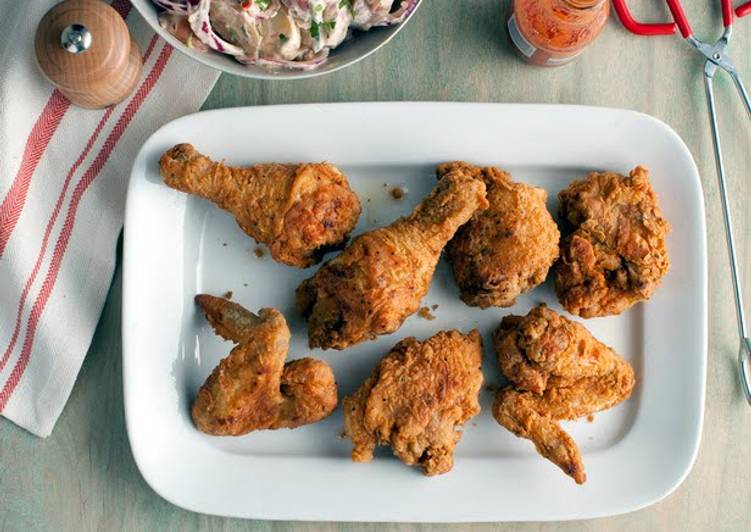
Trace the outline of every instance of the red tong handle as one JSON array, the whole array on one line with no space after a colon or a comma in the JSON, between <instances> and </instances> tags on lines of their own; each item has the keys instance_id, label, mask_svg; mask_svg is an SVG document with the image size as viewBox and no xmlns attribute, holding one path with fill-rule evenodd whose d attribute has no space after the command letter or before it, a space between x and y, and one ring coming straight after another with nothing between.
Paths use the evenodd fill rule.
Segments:
<instances>
[{"instance_id":1,"label":"red tong handle","mask_svg":"<svg viewBox=\"0 0 751 532\"><path fill-rule=\"evenodd\" d=\"M635 20L627 7L626 0L613 0L613 6L615 11L624 27L631 32L637 35L647 36L670 35L675 33L676 23L641 23Z\"/></svg>"},{"instance_id":2,"label":"red tong handle","mask_svg":"<svg viewBox=\"0 0 751 532\"><path fill-rule=\"evenodd\" d=\"M692 29L689 23L682 6L679 0L666 0L675 22L684 38L690 37L693 33ZM724 6L725 3L729 3L733 0L722 0Z\"/></svg>"},{"instance_id":3,"label":"red tong handle","mask_svg":"<svg viewBox=\"0 0 751 532\"><path fill-rule=\"evenodd\" d=\"M732 0L721 0L722 11L723 23L726 28L732 25L733 19L733 13Z\"/></svg>"},{"instance_id":4,"label":"red tong handle","mask_svg":"<svg viewBox=\"0 0 751 532\"><path fill-rule=\"evenodd\" d=\"M740 18L741 17L751 14L751 1L748 2L739 6L735 11L736 16Z\"/></svg>"},{"instance_id":5,"label":"red tong handle","mask_svg":"<svg viewBox=\"0 0 751 532\"><path fill-rule=\"evenodd\" d=\"M693 32L679 0L666 0L675 23L641 23L635 20L627 7L626 0L613 0L613 7L625 28L637 35L649 36L673 34L677 26L684 38L691 36ZM731 0L721 0L723 23L725 27L732 26L734 14ZM751 14L751 0L735 9L735 16L742 17Z\"/></svg>"}]
</instances>

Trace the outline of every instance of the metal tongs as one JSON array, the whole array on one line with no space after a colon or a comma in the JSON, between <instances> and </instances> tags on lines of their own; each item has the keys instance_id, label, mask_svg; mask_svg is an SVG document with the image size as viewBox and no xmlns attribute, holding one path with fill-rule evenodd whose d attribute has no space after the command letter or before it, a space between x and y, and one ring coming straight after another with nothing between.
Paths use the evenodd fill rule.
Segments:
<instances>
[{"instance_id":1,"label":"metal tongs","mask_svg":"<svg viewBox=\"0 0 751 532\"><path fill-rule=\"evenodd\" d=\"M730 208L726 187L726 180L721 148L713 86L713 80L718 68L728 73L733 81L748 114L751 120L751 101L739 74L726 53L732 31L734 15L740 18L751 13L751 1L745 3L733 11L732 0L721 0L724 31L720 39L713 43L705 43L694 37L693 32L679 0L666 0L674 21L670 23L644 24L636 21L630 13L625 0L613 0L614 9L625 28L636 35L649 36L674 34L677 28L685 40L706 58L704 70L704 81L715 153L715 158L719 182L735 299L737 320L740 339L739 360L739 374L742 388L747 400L751 405L751 342L746 325L742 289L740 282Z\"/></svg>"}]
</instances>

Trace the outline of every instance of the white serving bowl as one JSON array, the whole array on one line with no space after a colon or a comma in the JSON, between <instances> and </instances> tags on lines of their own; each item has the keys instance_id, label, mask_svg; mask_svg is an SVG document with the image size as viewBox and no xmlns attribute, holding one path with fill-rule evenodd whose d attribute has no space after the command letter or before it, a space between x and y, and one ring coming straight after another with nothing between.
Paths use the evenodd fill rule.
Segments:
<instances>
[{"instance_id":1,"label":"white serving bowl","mask_svg":"<svg viewBox=\"0 0 751 532\"><path fill-rule=\"evenodd\" d=\"M366 32L355 31L353 37L332 50L327 60L316 69L307 71L290 69L281 69L273 70L260 66L248 66L240 64L230 56L213 51L203 52L187 47L158 24L158 8L149 0L131 0L133 5L145 19L155 32L181 52L201 63L221 71L244 77L258 79L300 79L318 76L340 70L361 60L370 55L390 41L409 21L423 1L419 0L414 9L402 23L393 26L374 28Z\"/></svg>"}]
</instances>

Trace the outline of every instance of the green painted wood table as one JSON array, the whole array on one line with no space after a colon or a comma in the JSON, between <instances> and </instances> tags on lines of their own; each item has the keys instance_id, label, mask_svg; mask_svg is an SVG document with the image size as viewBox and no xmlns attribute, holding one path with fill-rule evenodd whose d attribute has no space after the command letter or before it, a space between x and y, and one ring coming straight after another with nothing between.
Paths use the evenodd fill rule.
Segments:
<instances>
[{"instance_id":1,"label":"green painted wood table","mask_svg":"<svg viewBox=\"0 0 751 532\"><path fill-rule=\"evenodd\" d=\"M513 55L502 27L507 3L496 0L427 0L406 29L384 49L357 65L332 75L299 82L262 82L222 76L204 108L280 103L403 100L573 103L631 108L653 115L668 123L683 137L696 159L703 181L708 216L710 333L705 422L701 449L694 469L677 491L655 506L624 516L566 524L494 524L435 527L426 525L423 529L501 530L749 530L751 521L751 408L743 400L736 376L737 335L712 148L701 79L702 59L677 38L635 38L612 21L597 42L573 64L550 71L526 66ZM244 521L197 515L176 507L161 499L144 483L132 459L126 436L122 403L120 317L121 279L118 269L92 345L68 403L52 435L43 441L0 418L0 531L121 529L126 530L371 530L376 528L414 530L414 525L362 525ZM751 127L727 78L720 77L716 88L744 281L750 291L751 245ZM684 1L699 36L713 36L721 24L719 0ZM738 21L731 53L741 72L751 81L751 20ZM663 17L661 2L641 3L642 14ZM675 353L675 364L681 364L681 353Z\"/></svg>"}]
</instances>

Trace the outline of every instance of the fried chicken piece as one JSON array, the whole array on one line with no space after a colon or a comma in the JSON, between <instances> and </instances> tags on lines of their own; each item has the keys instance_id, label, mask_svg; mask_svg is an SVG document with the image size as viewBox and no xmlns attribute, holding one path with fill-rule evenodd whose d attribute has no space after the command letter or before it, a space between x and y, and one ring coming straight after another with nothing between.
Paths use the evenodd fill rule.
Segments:
<instances>
[{"instance_id":1,"label":"fried chicken piece","mask_svg":"<svg viewBox=\"0 0 751 532\"><path fill-rule=\"evenodd\" d=\"M482 341L477 329L465 335L454 330L440 332L425 341L419 341L412 337L402 340L384 357L357 391L343 400L345 433L353 442L352 460L356 462L372 461L375 445L390 445L395 455L408 465L419 465L428 476L446 473L452 469L454 449L461 437L461 432L456 428L481 412L478 399L483 380L481 369Z\"/></svg>"},{"instance_id":2,"label":"fried chicken piece","mask_svg":"<svg viewBox=\"0 0 751 532\"><path fill-rule=\"evenodd\" d=\"M638 166L626 177L616 173L591 173L584 181L576 181L559 194L561 205L561 217L574 227L574 232L564 239L561 246L561 257L556 270L555 287L560 302L567 311L585 318L619 314L636 303L649 298L659 285L669 266L669 258L664 239L671 228L659 209L656 195L649 182L647 169Z\"/></svg>"},{"instance_id":3,"label":"fried chicken piece","mask_svg":"<svg viewBox=\"0 0 751 532\"><path fill-rule=\"evenodd\" d=\"M332 368L325 362L308 357L284 363L289 345L290 333L283 315L273 308L262 308L257 315L228 300L208 295L198 295L195 299L218 335L237 344L230 354L218 364L199 391L192 408L192 418L197 428L203 432L214 435L242 435L255 430L293 428L317 422L331 414L337 405L337 387Z\"/></svg>"},{"instance_id":4,"label":"fried chicken piece","mask_svg":"<svg viewBox=\"0 0 751 532\"><path fill-rule=\"evenodd\" d=\"M466 304L483 308L494 306L508 307L514 304L517 297L544 282L550 268L558 257L560 233L556 224L546 207L547 194L543 189L512 181L510 174L494 167L480 167L459 161L438 165L437 174L439 179L448 173L460 169L483 181L487 188L488 209L476 212L470 221L461 227L447 246L448 258L452 265L454 277L461 291L460 297Z\"/></svg>"},{"instance_id":5,"label":"fried chicken piece","mask_svg":"<svg viewBox=\"0 0 751 532\"><path fill-rule=\"evenodd\" d=\"M510 387L498 391L493 407L493 414L497 422L519 437L532 440L538 453L555 464L575 480L576 484L582 484L587 480L580 454L577 446L573 439L561 428L558 422L547 416L539 414L530 401L532 394L519 392Z\"/></svg>"},{"instance_id":6,"label":"fried chicken piece","mask_svg":"<svg viewBox=\"0 0 751 532\"><path fill-rule=\"evenodd\" d=\"M181 191L194 194L210 200L233 215L244 232L260 243L267 244L274 260L288 265L304 268L317 263L326 251L341 248L358 221L361 209L358 198L350 188L346 177L335 167L327 163L279 164L275 163L259 164L245 168L230 167L201 155L191 144L178 144L164 153L159 162L161 176L167 185Z\"/></svg>"},{"instance_id":7,"label":"fried chicken piece","mask_svg":"<svg viewBox=\"0 0 751 532\"><path fill-rule=\"evenodd\" d=\"M578 448L573 440L558 424L558 420L572 420L608 409L629 398L635 384L634 369L613 350L593 337L586 328L561 316L541 304L523 317L511 315L504 318L492 337L502 372L512 383L498 391L493 408L493 414L497 422L518 436L531 440L540 454L557 465L579 484L585 483L586 477Z\"/></svg>"},{"instance_id":8,"label":"fried chicken piece","mask_svg":"<svg viewBox=\"0 0 751 532\"><path fill-rule=\"evenodd\" d=\"M297 289L297 307L309 320L309 346L314 347L342 349L379 335L396 331L407 317L418 310L421 298L426 294L442 250L460 226L466 222L478 208L486 208L485 185L462 171L445 176L409 217L400 218L387 227L380 228L357 236L341 254L326 263L310 278L304 281Z\"/></svg>"}]
</instances>

